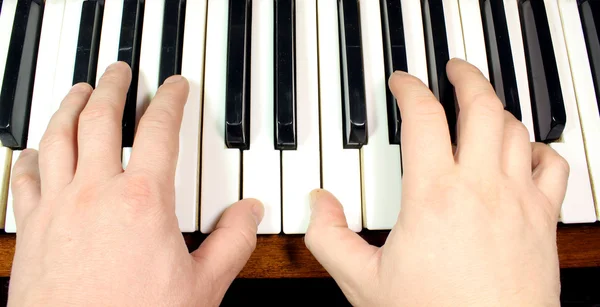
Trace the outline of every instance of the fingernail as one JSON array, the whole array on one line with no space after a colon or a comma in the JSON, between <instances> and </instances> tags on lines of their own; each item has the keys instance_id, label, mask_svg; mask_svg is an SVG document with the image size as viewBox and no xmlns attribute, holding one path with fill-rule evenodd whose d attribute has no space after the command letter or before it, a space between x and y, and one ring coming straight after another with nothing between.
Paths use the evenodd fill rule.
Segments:
<instances>
[{"instance_id":1,"label":"fingernail","mask_svg":"<svg viewBox=\"0 0 600 307\"><path fill-rule=\"evenodd\" d=\"M174 75L168 78L164 81L164 84L169 84L178 82L182 79L181 75Z\"/></svg>"},{"instance_id":2,"label":"fingernail","mask_svg":"<svg viewBox=\"0 0 600 307\"><path fill-rule=\"evenodd\" d=\"M116 63L113 63L106 68L106 71L109 71L113 69L118 65L119 65L118 62L114 62Z\"/></svg>"},{"instance_id":3,"label":"fingernail","mask_svg":"<svg viewBox=\"0 0 600 307\"><path fill-rule=\"evenodd\" d=\"M408 73L400 70L397 70L393 72L398 75L405 75Z\"/></svg>"},{"instance_id":4,"label":"fingernail","mask_svg":"<svg viewBox=\"0 0 600 307\"><path fill-rule=\"evenodd\" d=\"M259 202L256 202L253 206L251 211L257 225L259 225L261 222L264 216L264 209L263 205Z\"/></svg>"},{"instance_id":5,"label":"fingernail","mask_svg":"<svg viewBox=\"0 0 600 307\"><path fill-rule=\"evenodd\" d=\"M74 85L73 85L71 89L70 88L70 93L84 92L88 91L89 85L86 83L78 83Z\"/></svg>"}]
</instances>

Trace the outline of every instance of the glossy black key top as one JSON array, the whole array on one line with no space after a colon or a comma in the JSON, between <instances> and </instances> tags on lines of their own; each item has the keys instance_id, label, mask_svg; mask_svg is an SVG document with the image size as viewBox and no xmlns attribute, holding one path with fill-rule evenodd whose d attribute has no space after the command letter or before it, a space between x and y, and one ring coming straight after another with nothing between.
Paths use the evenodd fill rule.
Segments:
<instances>
[{"instance_id":1,"label":"glossy black key top","mask_svg":"<svg viewBox=\"0 0 600 307\"><path fill-rule=\"evenodd\" d=\"M1 15L3 1L1 0L0 1L0 13Z\"/></svg>"},{"instance_id":2,"label":"glossy black key top","mask_svg":"<svg viewBox=\"0 0 600 307\"><path fill-rule=\"evenodd\" d=\"M229 18L226 81L225 141L228 148L238 148L244 150L249 149L250 143L250 74L251 52L251 13L252 9L250 0L229 0Z\"/></svg>"},{"instance_id":3,"label":"glossy black key top","mask_svg":"<svg viewBox=\"0 0 600 307\"><path fill-rule=\"evenodd\" d=\"M522 120L521 109L519 99L511 46L503 0L481 0L481 9L488 62L490 81L503 104L506 110L515 116L518 120Z\"/></svg>"},{"instance_id":4,"label":"glossy black key top","mask_svg":"<svg viewBox=\"0 0 600 307\"><path fill-rule=\"evenodd\" d=\"M580 2L579 7L584 36L586 43L588 56L590 63L597 101L600 112L600 1L596 0L585 0Z\"/></svg>"},{"instance_id":5,"label":"glossy black key top","mask_svg":"<svg viewBox=\"0 0 600 307\"><path fill-rule=\"evenodd\" d=\"M275 60L275 125L275 148L281 150L292 150L297 149L296 113L295 45L295 0L275 0L275 48L274 52Z\"/></svg>"},{"instance_id":6,"label":"glossy black key top","mask_svg":"<svg viewBox=\"0 0 600 307\"><path fill-rule=\"evenodd\" d=\"M368 143L368 130L366 106L363 59L361 40L360 15L358 0L338 0L338 6L340 38L340 49L342 92L342 112L343 116L344 148L359 148Z\"/></svg>"},{"instance_id":7,"label":"glossy black key top","mask_svg":"<svg viewBox=\"0 0 600 307\"><path fill-rule=\"evenodd\" d=\"M118 56L118 60L126 62L131 67L132 77L126 101L122 123L122 147L132 147L134 138L136 119L136 106L140 51L143 21L144 7L144 0L124 0Z\"/></svg>"},{"instance_id":8,"label":"glossy black key top","mask_svg":"<svg viewBox=\"0 0 600 307\"><path fill-rule=\"evenodd\" d=\"M423 0L423 16L425 40L428 66L429 84L431 91L443 106L445 111L452 143L456 143L456 117L457 119L456 105L453 87L449 81L446 72L446 65L449 60L449 50L446 31L445 20L442 0Z\"/></svg>"},{"instance_id":9,"label":"glossy black key top","mask_svg":"<svg viewBox=\"0 0 600 307\"><path fill-rule=\"evenodd\" d=\"M159 86L163 84L166 79L171 76L177 74L181 74L182 53L184 28L185 24L185 18L186 0L170 0L165 1L163 27L161 49L161 58L159 72Z\"/></svg>"},{"instance_id":10,"label":"glossy black key top","mask_svg":"<svg viewBox=\"0 0 600 307\"><path fill-rule=\"evenodd\" d=\"M29 117L37 59L44 5L44 0L21 0L17 4L5 69L3 82L0 95L0 139L3 146L18 150L25 150L29 123Z\"/></svg>"},{"instance_id":11,"label":"glossy black key top","mask_svg":"<svg viewBox=\"0 0 600 307\"><path fill-rule=\"evenodd\" d=\"M82 3L82 9L76 55L74 70L73 84L81 82L86 82L95 88L96 74L100 36L102 25L104 2L103 0L89 0Z\"/></svg>"},{"instance_id":12,"label":"glossy black key top","mask_svg":"<svg viewBox=\"0 0 600 307\"><path fill-rule=\"evenodd\" d=\"M386 80L397 70L408 72L407 62L402 15L401 0L380 0L383 40L385 72ZM400 139L401 117L397 102L386 82L386 90L389 140L390 144L400 144Z\"/></svg>"},{"instance_id":13,"label":"glossy black key top","mask_svg":"<svg viewBox=\"0 0 600 307\"><path fill-rule=\"evenodd\" d=\"M566 124L566 114L555 56L546 12L543 1L533 0L519 0L519 9L523 35L526 62L527 64L528 76L536 141L549 143L559 139Z\"/></svg>"}]
</instances>

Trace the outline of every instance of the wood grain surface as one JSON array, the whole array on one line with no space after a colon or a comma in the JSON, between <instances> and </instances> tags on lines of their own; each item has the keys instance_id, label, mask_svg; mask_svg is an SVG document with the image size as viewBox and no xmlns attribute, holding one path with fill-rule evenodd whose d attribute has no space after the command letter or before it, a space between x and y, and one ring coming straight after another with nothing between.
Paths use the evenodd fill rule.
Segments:
<instances>
[{"instance_id":1,"label":"wood grain surface","mask_svg":"<svg viewBox=\"0 0 600 307\"><path fill-rule=\"evenodd\" d=\"M305 247L302 235L282 235L259 235L258 239L257 248L240 274L239 278L295 278L318 277L329 277L328 274ZM561 268L594 267L600 267L600 223L586 225L559 225L557 236L557 242L559 258ZM0 238L0 277L9 277L15 246L15 235L1 233ZM359 234L367 241L373 245L380 246L384 243L388 233L387 231L364 231ZM183 234L190 251L196 249L207 236L200 233Z\"/></svg>"}]
</instances>

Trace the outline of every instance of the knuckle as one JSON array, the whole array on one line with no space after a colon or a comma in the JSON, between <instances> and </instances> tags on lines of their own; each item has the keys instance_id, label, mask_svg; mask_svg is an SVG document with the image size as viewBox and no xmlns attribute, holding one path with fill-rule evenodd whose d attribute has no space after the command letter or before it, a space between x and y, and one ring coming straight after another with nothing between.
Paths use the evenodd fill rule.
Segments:
<instances>
[{"instance_id":1,"label":"knuckle","mask_svg":"<svg viewBox=\"0 0 600 307\"><path fill-rule=\"evenodd\" d=\"M171 108L167 107L156 107L141 118L140 125L144 129L159 129L163 130L167 128L171 125L175 118L175 113Z\"/></svg>"},{"instance_id":2,"label":"knuckle","mask_svg":"<svg viewBox=\"0 0 600 307\"><path fill-rule=\"evenodd\" d=\"M145 174L134 174L126 177L123 186L126 205L135 212L141 209L149 207L152 204L156 202L157 196L159 189L152 179Z\"/></svg>"},{"instance_id":3,"label":"knuckle","mask_svg":"<svg viewBox=\"0 0 600 307\"><path fill-rule=\"evenodd\" d=\"M558 154L555 154L552 159L551 162L551 164L556 166L556 167L561 169L565 174L569 174L570 172L570 166L568 162L565 158Z\"/></svg>"},{"instance_id":4,"label":"knuckle","mask_svg":"<svg viewBox=\"0 0 600 307\"><path fill-rule=\"evenodd\" d=\"M481 92L474 95L472 99L471 108L474 113L481 114L482 116L493 117L497 117L503 115L504 111L504 108L502 104L496 96L486 92Z\"/></svg>"},{"instance_id":5,"label":"knuckle","mask_svg":"<svg viewBox=\"0 0 600 307\"><path fill-rule=\"evenodd\" d=\"M85 108L82 112L80 116L80 122L92 122L105 121L111 119L115 114L109 104L102 101L104 99L100 99L94 106L89 106Z\"/></svg>"},{"instance_id":6,"label":"knuckle","mask_svg":"<svg viewBox=\"0 0 600 307\"><path fill-rule=\"evenodd\" d=\"M75 195L74 199L76 204L80 204L81 205L86 206L89 204L93 203L97 200L100 193L99 192L98 188L94 185L87 183L89 184L82 184Z\"/></svg>"},{"instance_id":7,"label":"knuckle","mask_svg":"<svg viewBox=\"0 0 600 307\"><path fill-rule=\"evenodd\" d=\"M63 123L57 123L57 127L49 128L42 138L40 142L40 150L45 152L54 150L56 148L63 148L68 141L70 140L73 134L71 130L71 127Z\"/></svg>"},{"instance_id":8,"label":"knuckle","mask_svg":"<svg viewBox=\"0 0 600 307\"><path fill-rule=\"evenodd\" d=\"M318 233L313 227L309 227L305 235L304 240L305 245L308 250L313 251L316 244L317 244L318 238Z\"/></svg>"},{"instance_id":9,"label":"knuckle","mask_svg":"<svg viewBox=\"0 0 600 307\"><path fill-rule=\"evenodd\" d=\"M24 171L17 171L12 178L12 184L14 189L17 190L37 184L37 178L33 173Z\"/></svg>"},{"instance_id":10,"label":"knuckle","mask_svg":"<svg viewBox=\"0 0 600 307\"><path fill-rule=\"evenodd\" d=\"M417 102L414 108L414 115L420 118L420 120L425 119L429 119L436 120L441 118L445 118L445 112L441 104L437 102L431 100L424 97L419 97L421 98L417 98Z\"/></svg>"},{"instance_id":11,"label":"knuckle","mask_svg":"<svg viewBox=\"0 0 600 307\"><path fill-rule=\"evenodd\" d=\"M236 244L238 246L243 250L252 251L255 249L256 245L256 237L252 231L253 230L240 228L237 230L238 234L235 238Z\"/></svg>"},{"instance_id":12,"label":"knuckle","mask_svg":"<svg viewBox=\"0 0 600 307\"><path fill-rule=\"evenodd\" d=\"M518 136L518 137L529 138L529 132L528 130L523 123L517 120L511 120L506 123L506 128L510 133L510 134Z\"/></svg>"}]
</instances>

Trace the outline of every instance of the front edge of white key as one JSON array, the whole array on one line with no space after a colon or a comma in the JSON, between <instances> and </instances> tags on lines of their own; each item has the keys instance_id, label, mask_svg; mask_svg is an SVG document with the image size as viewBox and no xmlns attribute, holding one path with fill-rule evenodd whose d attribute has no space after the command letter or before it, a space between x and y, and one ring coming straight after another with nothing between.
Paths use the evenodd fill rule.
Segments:
<instances>
[{"instance_id":1,"label":"front edge of white key","mask_svg":"<svg viewBox=\"0 0 600 307\"><path fill-rule=\"evenodd\" d=\"M274 0L253 0L252 5L251 80L250 109L250 148L242 152L243 166L243 178L242 183L243 198L254 198L260 200L264 207L264 216L258 227L258 234L275 234L281 232L281 216L280 151L275 149L274 142Z\"/></svg>"},{"instance_id":2,"label":"front edge of white key","mask_svg":"<svg viewBox=\"0 0 600 307\"><path fill-rule=\"evenodd\" d=\"M341 77L340 73L341 69L339 52L340 44L338 22L337 0L318 0L318 32L320 104L322 174L322 187L337 197L343 207L349 229L357 232L362 229L362 211L360 165L360 159L359 150L343 148Z\"/></svg>"},{"instance_id":3,"label":"front edge of white key","mask_svg":"<svg viewBox=\"0 0 600 307\"><path fill-rule=\"evenodd\" d=\"M287 234L299 234L307 231L311 213L310 208L310 191L321 187L320 174L319 95L317 41L317 19L316 0L306 0L304 1L296 1L297 22L296 33L296 51L297 109L297 129L298 143L297 150L286 150L282 152L282 200L283 232Z\"/></svg>"},{"instance_id":4,"label":"front edge of white key","mask_svg":"<svg viewBox=\"0 0 600 307\"><path fill-rule=\"evenodd\" d=\"M228 30L228 1L208 0L207 29L204 93L202 132L202 158L200 216L200 229L202 233L208 233L213 231L224 210L240 199L240 150L227 148L225 142L225 115L227 36Z\"/></svg>"},{"instance_id":5,"label":"front edge of white key","mask_svg":"<svg viewBox=\"0 0 600 307\"><path fill-rule=\"evenodd\" d=\"M363 223L364 227L371 230L384 229L392 229L397 221L401 205L401 181L402 171L401 167L400 146L389 143L386 98L386 92L387 80L384 67L382 32L380 17L380 7L378 1L360 1L360 12L365 82L365 96L367 109L369 142L361 148L361 157L363 197Z\"/></svg>"}]
</instances>

